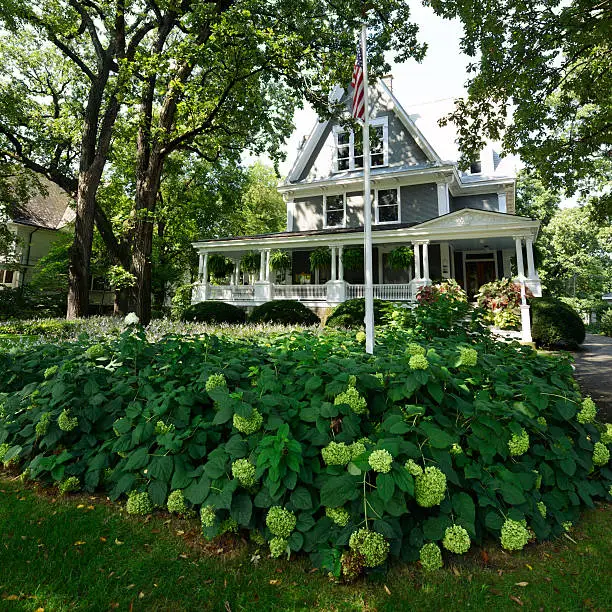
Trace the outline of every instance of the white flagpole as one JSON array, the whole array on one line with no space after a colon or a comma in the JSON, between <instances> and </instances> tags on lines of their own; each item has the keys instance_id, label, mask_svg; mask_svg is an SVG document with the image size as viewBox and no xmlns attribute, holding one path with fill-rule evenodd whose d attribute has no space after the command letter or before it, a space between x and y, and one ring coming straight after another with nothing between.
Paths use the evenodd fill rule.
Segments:
<instances>
[{"instance_id":1,"label":"white flagpole","mask_svg":"<svg viewBox=\"0 0 612 612\"><path fill-rule=\"evenodd\" d=\"M365 309L366 352L370 354L374 353L374 323L373 290L372 236L371 219L370 164L370 142L368 64L367 57L367 27L364 22L361 33L361 43L363 70L364 103L363 148L364 186L364 253Z\"/></svg>"}]
</instances>

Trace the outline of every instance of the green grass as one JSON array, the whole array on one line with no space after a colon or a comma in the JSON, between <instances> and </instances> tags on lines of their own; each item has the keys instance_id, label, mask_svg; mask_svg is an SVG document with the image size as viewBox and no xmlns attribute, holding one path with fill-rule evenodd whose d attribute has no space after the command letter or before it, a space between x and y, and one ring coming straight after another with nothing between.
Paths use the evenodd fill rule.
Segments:
<instances>
[{"instance_id":1,"label":"green grass","mask_svg":"<svg viewBox=\"0 0 612 612\"><path fill-rule=\"evenodd\" d=\"M289 562L268 560L265 550L260 550L238 538L207 544L199 538L197 520L183 521L161 514L147 520L131 518L100 496L52 497L53 491L36 490L6 477L0 479L0 610L8 610L140 610L389 610L420 610L511 609L540 610L609 610L612 587L609 546L611 531L612 506L604 505L587 512L569 538L529 547L521 553L504 554L496 544L473 550L467 556L450 560L445 569L425 576L415 564L394 564L386 576L377 576L350 586L336 584L312 568L308 558L300 557Z\"/></svg>"}]
</instances>

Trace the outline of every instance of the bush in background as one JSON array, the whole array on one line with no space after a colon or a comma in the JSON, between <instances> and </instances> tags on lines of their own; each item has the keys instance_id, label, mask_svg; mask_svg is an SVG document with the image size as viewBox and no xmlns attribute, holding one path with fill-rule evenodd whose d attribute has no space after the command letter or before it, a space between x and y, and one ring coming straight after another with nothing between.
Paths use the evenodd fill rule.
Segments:
<instances>
[{"instance_id":1,"label":"bush in background","mask_svg":"<svg viewBox=\"0 0 612 612\"><path fill-rule=\"evenodd\" d=\"M335 307L327 319L325 325L332 328L360 328L364 327L365 312L365 302L364 298L356 298L344 302ZM391 302L374 299L374 321L376 325L380 325L389 321L393 306Z\"/></svg>"},{"instance_id":2,"label":"bush in background","mask_svg":"<svg viewBox=\"0 0 612 612\"><path fill-rule=\"evenodd\" d=\"M182 321L192 321L206 323L235 323L237 324L244 323L246 319L246 314L243 309L231 304L217 301L205 301L190 305L184 311L182 317Z\"/></svg>"},{"instance_id":3,"label":"bush in background","mask_svg":"<svg viewBox=\"0 0 612 612\"><path fill-rule=\"evenodd\" d=\"M602 333L608 336L612 337L612 309L608 309L602 314L599 322Z\"/></svg>"},{"instance_id":4,"label":"bush in background","mask_svg":"<svg viewBox=\"0 0 612 612\"><path fill-rule=\"evenodd\" d=\"M255 307L249 317L249 323L273 323L291 325L302 325L307 326L320 324L320 319L316 314L300 302L289 300L281 300L277 301L270 301Z\"/></svg>"},{"instance_id":5,"label":"bush in background","mask_svg":"<svg viewBox=\"0 0 612 612\"><path fill-rule=\"evenodd\" d=\"M579 314L569 306L558 299L550 298L534 298L530 301L532 318L532 336L535 343L539 346L554 348L576 349L585 340L585 326Z\"/></svg>"}]
</instances>

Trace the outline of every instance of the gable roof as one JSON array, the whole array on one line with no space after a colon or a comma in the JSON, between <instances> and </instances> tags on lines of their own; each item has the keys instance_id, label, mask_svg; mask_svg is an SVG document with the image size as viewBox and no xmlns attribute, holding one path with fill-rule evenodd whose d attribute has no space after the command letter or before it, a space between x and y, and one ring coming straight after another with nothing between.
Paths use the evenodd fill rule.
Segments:
<instances>
[{"instance_id":1,"label":"gable roof","mask_svg":"<svg viewBox=\"0 0 612 612\"><path fill-rule=\"evenodd\" d=\"M32 196L28 202L9 206L8 212L13 223L46 229L57 230L65 226L74 220L76 214L71 206L71 197L54 183L44 178L40 179L46 193L38 192Z\"/></svg>"}]
</instances>

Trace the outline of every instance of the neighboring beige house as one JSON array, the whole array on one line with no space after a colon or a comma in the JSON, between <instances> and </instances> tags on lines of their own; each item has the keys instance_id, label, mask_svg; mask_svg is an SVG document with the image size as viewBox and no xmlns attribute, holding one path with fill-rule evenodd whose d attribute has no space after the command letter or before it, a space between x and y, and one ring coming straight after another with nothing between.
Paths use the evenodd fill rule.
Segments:
<instances>
[{"instance_id":1,"label":"neighboring beige house","mask_svg":"<svg viewBox=\"0 0 612 612\"><path fill-rule=\"evenodd\" d=\"M26 204L10 206L8 212L9 217L6 222L9 230L17 237L17 244L14 253L9 257L0 259L0 287L19 287L30 282L36 263L47 254L52 243L58 239L59 232L64 231L73 232L71 225L76 214L71 206L70 197L54 183L44 181L44 187L47 193L34 195Z\"/></svg>"},{"instance_id":2,"label":"neighboring beige house","mask_svg":"<svg viewBox=\"0 0 612 612\"><path fill-rule=\"evenodd\" d=\"M513 161L500 158L492 146L486 147L467 173L458 169L458 155L452 130L438 127L437 119L446 113L432 105L406 112L394 95L390 81L380 80L370 90L372 131L375 135L371 156L374 292L378 299L413 301L419 288L436 280L456 279L471 296L486 282L511 276L513 265L535 295L541 295L541 288L533 257L533 245L539 231L539 221L515 215L515 171ZM193 244L200 257L199 282L192 300L221 300L246 306L279 299L297 299L314 308L332 306L347 299L364 296L363 269L348 270L343 259L347 249L363 248L363 156L359 134L331 121L319 121L299 151L289 175L279 189L287 204L287 228L283 233L199 241ZM208 258L215 252L235 261L234 272L226 285L209 284ZM389 254L399 246L414 248L414 264L400 271L389 266ZM270 253L277 248L290 253L291 267L280 273L270 270ZM241 273L240 261L246 254L257 253L260 264L257 275ZM329 249L329 264L312 271L310 267L310 253L319 248ZM340 89L337 99L349 99Z\"/></svg>"}]
</instances>

